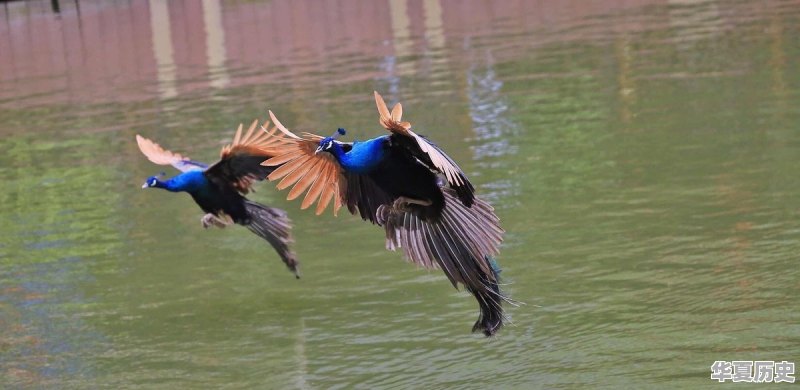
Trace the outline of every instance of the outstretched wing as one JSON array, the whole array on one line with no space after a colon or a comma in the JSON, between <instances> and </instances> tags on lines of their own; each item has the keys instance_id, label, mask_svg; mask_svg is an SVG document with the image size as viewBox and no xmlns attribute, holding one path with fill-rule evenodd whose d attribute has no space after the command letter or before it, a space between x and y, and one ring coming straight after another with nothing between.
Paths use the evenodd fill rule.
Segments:
<instances>
[{"instance_id":1,"label":"outstretched wing","mask_svg":"<svg viewBox=\"0 0 800 390\"><path fill-rule=\"evenodd\" d=\"M152 162L159 165L171 165L182 172L186 172L196 170L204 170L208 168L206 164L192 160L177 153L166 150L152 140L143 137L137 134L136 136L137 144L141 152Z\"/></svg>"},{"instance_id":2,"label":"outstretched wing","mask_svg":"<svg viewBox=\"0 0 800 390\"><path fill-rule=\"evenodd\" d=\"M445 175L449 186L455 190L459 198L465 206L470 207L474 200L474 188L460 167L436 145L424 137L419 135L412 131L410 122L401 122L402 114L402 105L398 102L390 112L380 94L375 90L374 95L380 118L380 124L392 133L392 142L405 148L417 159L431 169Z\"/></svg>"},{"instance_id":3,"label":"outstretched wing","mask_svg":"<svg viewBox=\"0 0 800 390\"><path fill-rule=\"evenodd\" d=\"M300 208L305 209L317 201L316 214L321 214L333 200L334 216L342 206L342 189L347 184L339 164L330 153L314 153L322 137L308 133L303 133L299 137L285 128L270 110L270 117L280 133L274 131L269 133L274 146L275 155L263 163L266 168L275 169L267 176L270 181L280 180L276 187L281 190L293 185L286 199L292 200L306 193Z\"/></svg>"},{"instance_id":4,"label":"outstretched wing","mask_svg":"<svg viewBox=\"0 0 800 390\"><path fill-rule=\"evenodd\" d=\"M247 132L243 134L243 126L240 124L236 132L232 143L223 147L220 153L220 160L206 170L205 174L211 180L220 184L233 186L239 192L243 194L250 192L254 181L262 180L275 169L260 164L274 155L277 142L270 137L270 131L275 132L275 127L269 128L268 121L259 127L257 120L252 123Z\"/></svg>"}]
</instances>

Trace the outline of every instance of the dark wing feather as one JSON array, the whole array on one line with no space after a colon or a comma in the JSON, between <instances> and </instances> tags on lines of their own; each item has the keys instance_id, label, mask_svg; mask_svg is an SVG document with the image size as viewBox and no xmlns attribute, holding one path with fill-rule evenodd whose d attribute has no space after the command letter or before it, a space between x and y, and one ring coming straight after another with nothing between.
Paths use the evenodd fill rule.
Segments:
<instances>
[{"instance_id":1,"label":"dark wing feather","mask_svg":"<svg viewBox=\"0 0 800 390\"><path fill-rule=\"evenodd\" d=\"M239 193L246 194L251 191L253 182L258 180L262 180L276 168L260 165L266 160L274 156L276 152L275 148L276 144L269 136L276 131L275 127L269 128L268 121L258 127L258 121L254 121L244 135L241 123L236 132L232 143L223 147L220 153L221 160L206 170L206 176L212 181L222 185L233 186Z\"/></svg>"},{"instance_id":2,"label":"dark wing feather","mask_svg":"<svg viewBox=\"0 0 800 390\"><path fill-rule=\"evenodd\" d=\"M285 211L280 209L266 206L253 201L245 200L245 206L251 219L247 225L247 228L257 235L261 237L271 244L288 268L299 278L298 263L296 256L292 251L289 246L293 241L291 234L291 223Z\"/></svg>"},{"instance_id":3,"label":"dark wing feather","mask_svg":"<svg viewBox=\"0 0 800 390\"><path fill-rule=\"evenodd\" d=\"M465 207L453 189L443 188L446 205L439 220L430 222L408 209L395 209L390 205L380 206L377 219L385 228L387 249L394 250L401 247L404 252L406 259L426 268L441 268L455 288L459 283L474 295L480 306L481 314L473 329L489 336L495 333L502 325L504 317L502 307L502 301L512 302L499 290L499 271L493 257L498 254L504 231L499 225L499 219L489 204L479 198L475 198L472 207Z\"/></svg>"},{"instance_id":4,"label":"dark wing feather","mask_svg":"<svg viewBox=\"0 0 800 390\"><path fill-rule=\"evenodd\" d=\"M437 268L437 265L444 269L450 280L454 285L458 282L470 285L477 279L478 270L485 274L490 274L491 266L485 256L497 256L504 231L499 224L499 219L490 205L477 197L473 206L468 208L461 203L452 189L443 188L446 205L439 221L427 221L409 209L395 209L389 203L379 208L377 218L383 225L387 234L387 249L404 248L408 260L427 268ZM462 269L458 258L472 257L478 260L467 269ZM448 249L447 244L460 243L457 249ZM431 242L432 237L437 237L441 242ZM445 229L441 234L436 231L440 228ZM441 253L436 248L447 250ZM446 231L447 237L443 236Z\"/></svg>"},{"instance_id":5,"label":"dark wing feather","mask_svg":"<svg viewBox=\"0 0 800 390\"><path fill-rule=\"evenodd\" d=\"M373 223L378 223L377 216L378 210L381 206L391 204L395 197L393 197L380 188L369 176L353 173L345 172L347 187L343 194L344 200L351 214L358 212L362 219L367 220Z\"/></svg>"},{"instance_id":6,"label":"dark wing feather","mask_svg":"<svg viewBox=\"0 0 800 390\"><path fill-rule=\"evenodd\" d=\"M137 134L136 136L137 144L141 152L152 162L159 165L171 165L182 172L186 172L194 170L204 170L208 168L206 164L192 160L177 153L172 152L163 148L152 140L143 137Z\"/></svg>"},{"instance_id":7,"label":"dark wing feather","mask_svg":"<svg viewBox=\"0 0 800 390\"><path fill-rule=\"evenodd\" d=\"M404 147L419 161L430 169L440 173L445 176L450 187L455 190L459 198L467 207L471 206L474 198L474 188L461 168L437 146L426 138L413 132L409 122L402 122L402 105L398 102L390 112L380 94L376 91L374 95L380 118L379 121L382 126L393 133L391 139L394 144Z\"/></svg>"}]
</instances>

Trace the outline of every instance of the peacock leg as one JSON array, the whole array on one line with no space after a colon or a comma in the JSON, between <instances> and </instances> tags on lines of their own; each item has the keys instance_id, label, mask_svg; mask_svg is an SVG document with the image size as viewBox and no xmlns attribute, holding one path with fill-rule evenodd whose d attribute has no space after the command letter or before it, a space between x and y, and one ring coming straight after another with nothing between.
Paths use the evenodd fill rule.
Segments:
<instances>
[{"instance_id":1,"label":"peacock leg","mask_svg":"<svg viewBox=\"0 0 800 390\"><path fill-rule=\"evenodd\" d=\"M211 213L210 213L203 215L201 218L201 223L204 229L206 229L212 226L213 224L213 220L215 219L215 215Z\"/></svg>"},{"instance_id":2,"label":"peacock leg","mask_svg":"<svg viewBox=\"0 0 800 390\"><path fill-rule=\"evenodd\" d=\"M433 203L428 200L422 200L410 198L403 196L401 196L394 200L393 208L401 210L405 210L407 205L412 204L423 206L429 206Z\"/></svg>"},{"instance_id":3,"label":"peacock leg","mask_svg":"<svg viewBox=\"0 0 800 390\"><path fill-rule=\"evenodd\" d=\"M206 213L201 219L202 226L207 229L212 226L217 226L215 227L223 228L227 227L231 223L221 218L212 213Z\"/></svg>"}]
</instances>

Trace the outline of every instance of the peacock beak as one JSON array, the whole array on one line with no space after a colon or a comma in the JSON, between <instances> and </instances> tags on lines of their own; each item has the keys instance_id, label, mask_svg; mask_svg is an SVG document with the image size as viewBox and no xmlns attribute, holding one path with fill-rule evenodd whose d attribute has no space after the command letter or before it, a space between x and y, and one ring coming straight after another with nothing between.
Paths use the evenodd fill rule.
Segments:
<instances>
[{"instance_id":1,"label":"peacock beak","mask_svg":"<svg viewBox=\"0 0 800 390\"><path fill-rule=\"evenodd\" d=\"M322 146L323 145L321 145L317 147L314 153L315 155L323 151L324 150Z\"/></svg>"},{"instance_id":2,"label":"peacock beak","mask_svg":"<svg viewBox=\"0 0 800 390\"><path fill-rule=\"evenodd\" d=\"M146 182L140 187L143 189L145 189L149 187L147 183Z\"/></svg>"}]
</instances>

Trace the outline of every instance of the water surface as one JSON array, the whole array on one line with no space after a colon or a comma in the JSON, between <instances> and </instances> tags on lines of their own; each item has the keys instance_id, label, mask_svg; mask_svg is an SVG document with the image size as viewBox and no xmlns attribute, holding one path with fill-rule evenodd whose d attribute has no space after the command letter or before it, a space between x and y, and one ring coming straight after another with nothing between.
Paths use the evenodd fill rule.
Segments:
<instances>
[{"instance_id":1,"label":"water surface","mask_svg":"<svg viewBox=\"0 0 800 390\"><path fill-rule=\"evenodd\" d=\"M0 15L0 220L0 388L456 388L711 387L709 366L716 360L800 360L800 274L796 262L800 248L800 72L800 4L796 1L713 1L493 2L438 0L340 1L148 1L63 3L56 14L48 1L3 2ZM316 217L264 184L252 198L291 211L304 278L296 281L267 246L241 227L217 231L200 229L200 211L187 196L138 189L144 178L163 170L141 157L133 139L138 132L193 158L212 162L236 125L275 111L287 126L328 134L341 125L357 140L380 134L371 91L404 103L405 116L460 163L484 197L494 203L507 233L500 259L508 293L526 305L508 310L512 323L491 340L468 333L478 311L471 296L453 290L441 272L420 270L383 248L382 231L348 215Z\"/></svg>"}]
</instances>

